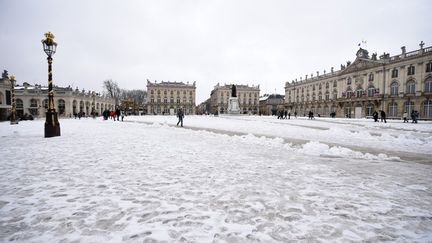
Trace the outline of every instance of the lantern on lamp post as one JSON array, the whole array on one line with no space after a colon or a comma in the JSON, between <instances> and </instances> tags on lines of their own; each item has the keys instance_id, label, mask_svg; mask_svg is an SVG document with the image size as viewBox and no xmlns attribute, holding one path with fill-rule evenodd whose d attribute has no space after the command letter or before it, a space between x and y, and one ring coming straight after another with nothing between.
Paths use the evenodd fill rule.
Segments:
<instances>
[{"instance_id":1,"label":"lantern on lamp post","mask_svg":"<svg viewBox=\"0 0 432 243\"><path fill-rule=\"evenodd\" d=\"M56 51L57 44L54 40L54 35L50 32L45 33L45 39L42 40L43 48L48 57L47 59L48 61L48 111L46 112L45 133L45 137L49 137L60 136L60 125L57 118L57 114L55 110L54 99L52 79L52 57Z\"/></svg>"}]
</instances>

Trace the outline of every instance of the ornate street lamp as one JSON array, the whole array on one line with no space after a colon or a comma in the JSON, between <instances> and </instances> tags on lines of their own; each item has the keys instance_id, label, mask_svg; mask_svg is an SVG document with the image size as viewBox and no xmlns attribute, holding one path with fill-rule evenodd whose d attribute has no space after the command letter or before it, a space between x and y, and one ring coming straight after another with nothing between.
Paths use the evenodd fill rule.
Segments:
<instances>
[{"instance_id":1,"label":"ornate street lamp","mask_svg":"<svg viewBox=\"0 0 432 243\"><path fill-rule=\"evenodd\" d=\"M14 90L15 82L15 78L12 74L10 77L11 87L11 94L12 106L11 110L10 123L11 125L18 124L18 120L16 118L16 102Z\"/></svg>"},{"instance_id":2,"label":"ornate street lamp","mask_svg":"<svg viewBox=\"0 0 432 243\"><path fill-rule=\"evenodd\" d=\"M46 39L42 40L43 48L48 57L47 59L48 61L48 111L46 112L45 133L45 137L49 137L60 136L60 125L57 118L57 114L55 110L54 99L52 79L52 55L54 55L56 51L57 44L54 40L54 35L50 32L47 33L45 33L45 38Z\"/></svg>"}]
</instances>

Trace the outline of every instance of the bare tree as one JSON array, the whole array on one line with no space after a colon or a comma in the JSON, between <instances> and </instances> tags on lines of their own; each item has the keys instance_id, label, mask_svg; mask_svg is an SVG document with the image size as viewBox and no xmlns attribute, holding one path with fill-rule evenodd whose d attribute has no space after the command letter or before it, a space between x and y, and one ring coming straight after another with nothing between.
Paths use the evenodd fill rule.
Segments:
<instances>
[{"instance_id":1,"label":"bare tree","mask_svg":"<svg viewBox=\"0 0 432 243\"><path fill-rule=\"evenodd\" d=\"M109 80L105 80L103 83L103 87L108 96L115 99L116 103L117 106L118 102L118 101L120 97L121 91L117 83L114 81L110 79Z\"/></svg>"}]
</instances>

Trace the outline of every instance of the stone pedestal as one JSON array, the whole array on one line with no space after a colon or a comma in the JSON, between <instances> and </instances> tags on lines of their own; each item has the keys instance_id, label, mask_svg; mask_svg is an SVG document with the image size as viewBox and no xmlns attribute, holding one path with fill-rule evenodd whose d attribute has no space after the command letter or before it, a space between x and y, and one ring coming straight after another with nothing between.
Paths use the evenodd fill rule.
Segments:
<instances>
[{"instance_id":1,"label":"stone pedestal","mask_svg":"<svg viewBox=\"0 0 432 243\"><path fill-rule=\"evenodd\" d=\"M227 114L240 114L239 102L237 97L230 97L229 100Z\"/></svg>"}]
</instances>

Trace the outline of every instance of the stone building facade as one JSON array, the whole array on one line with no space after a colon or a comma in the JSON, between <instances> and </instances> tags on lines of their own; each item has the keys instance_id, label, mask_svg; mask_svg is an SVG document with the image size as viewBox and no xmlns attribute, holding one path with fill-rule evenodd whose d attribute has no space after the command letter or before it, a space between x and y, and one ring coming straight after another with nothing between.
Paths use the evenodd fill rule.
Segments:
<instances>
[{"instance_id":1,"label":"stone building facade","mask_svg":"<svg viewBox=\"0 0 432 243\"><path fill-rule=\"evenodd\" d=\"M350 117L354 118L370 117L374 111L384 110L389 118L400 119L405 111L409 114L414 110L420 112L420 119L432 119L432 47L424 48L424 43L420 42L420 49L408 53L403 46L400 54L393 56L385 53L378 58L376 53L369 56L368 50L360 48L357 52L354 63L347 62L346 66L342 64L340 70L334 71L332 67L330 72L321 74L317 72L315 77L306 75L304 79L297 80L285 83L285 105L286 109L297 112L301 115L306 114L311 111L322 116L329 116L330 112L335 112L337 117Z\"/></svg>"},{"instance_id":2,"label":"stone building facade","mask_svg":"<svg viewBox=\"0 0 432 243\"><path fill-rule=\"evenodd\" d=\"M259 110L259 96L260 88L259 86L239 85L236 84L236 90L238 101L239 101L240 111L241 114L258 114ZM228 84L223 85L223 86L218 83L211 92L210 103L211 101L211 109L210 113L215 114L222 114L227 113L229 98L231 95L231 90L232 84L226 85Z\"/></svg>"},{"instance_id":3,"label":"stone building facade","mask_svg":"<svg viewBox=\"0 0 432 243\"><path fill-rule=\"evenodd\" d=\"M279 94L265 94L260 98L259 103L259 109L260 115L277 115L277 111L284 110L284 96Z\"/></svg>"},{"instance_id":4,"label":"stone building facade","mask_svg":"<svg viewBox=\"0 0 432 243\"><path fill-rule=\"evenodd\" d=\"M12 85L11 80L10 82L9 76L6 70L5 69L0 80L0 121L5 121L9 115L10 111L12 107L11 100L12 92L11 94Z\"/></svg>"},{"instance_id":5,"label":"stone building facade","mask_svg":"<svg viewBox=\"0 0 432 243\"><path fill-rule=\"evenodd\" d=\"M179 108L183 109L185 115L190 115L195 114L196 90L196 81L192 84L180 82L165 82L157 83L156 81L152 83L147 79L147 110L148 114L169 114L173 115L176 114Z\"/></svg>"},{"instance_id":6,"label":"stone building facade","mask_svg":"<svg viewBox=\"0 0 432 243\"><path fill-rule=\"evenodd\" d=\"M75 113L82 112L86 115L91 115L92 110L95 109L95 115L101 115L104 109L113 110L115 107L115 100L100 95L93 92L80 91L77 89L74 90L70 87L61 87L53 86L54 94L54 102L56 111L59 117L72 117ZM21 117L26 114L31 115L36 118L45 117L48 105L48 99L47 95L48 87L44 87L40 85L36 85L32 86L27 83L23 83L23 85L16 85L14 89L16 100L16 107L17 117ZM10 109L9 107L5 118L9 115ZM1 99L3 104L3 94L0 94ZM4 78L1 83L6 81ZM0 93L4 92L1 89Z\"/></svg>"}]
</instances>

